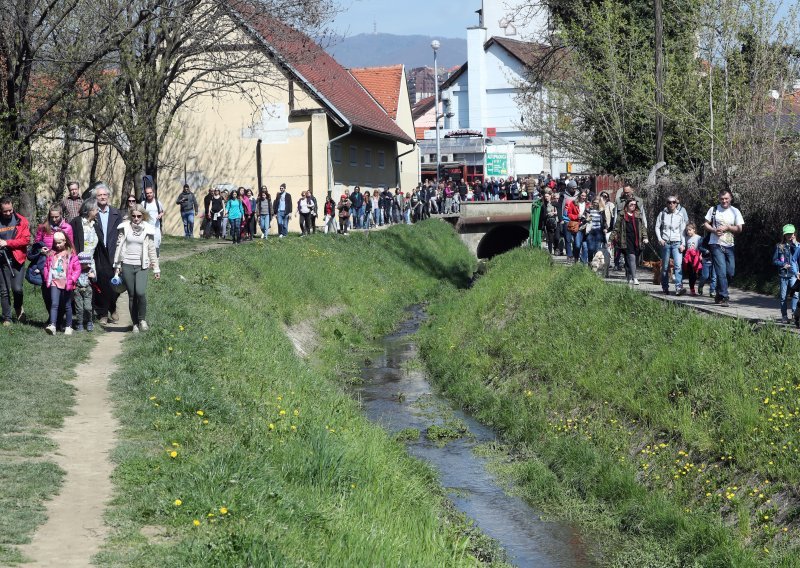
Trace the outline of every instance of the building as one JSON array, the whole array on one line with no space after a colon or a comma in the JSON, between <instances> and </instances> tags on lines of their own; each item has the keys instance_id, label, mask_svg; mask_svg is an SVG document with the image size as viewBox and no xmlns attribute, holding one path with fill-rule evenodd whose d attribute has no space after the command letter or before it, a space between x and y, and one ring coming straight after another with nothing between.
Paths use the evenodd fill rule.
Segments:
<instances>
[{"instance_id":1,"label":"building","mask_svg":"<svg viewBox=\"0 0 800 568\"><path fill-rule=\"evenodd\" d=\"M545 135L526 131L521 123L523 114L518 99L521 85L528 81L528 70L536 65L550 46L530 39L545 38L548 30L547 16L544 9L517 22L509 11L508 0L482 0L482 6L478 13L478 25L467 29L468 60L441 85L440 94L442 103L440 117L441 159L449 176L477 179L514 175L521 176L547 171L555 175L570 170L570 159L553 154ZM422 177L436 177L436 132L434 128L422 131L425 140L420 142Z\"/></svg>"},{"instance_id":2,"label":"building","mask_svg":"<svg viewBox=\"0 0 800 568\"><path fill-rule=\"evenodd\" d=\"M198 97L179 111L166 142L159 171L158 196L165 206L164 231L168 234L182 235L182 223L174 200L187 180L200 202L210 187L235 188L241 186L257 191L259 175L255 150L260 146L262 182L274 196L280 184L285 183L296 204L300 191L313 190L321 210L326 195L330 192L337 201L340 194L358 185L365 189L401 186L410 191L418 182L418 161L410 103L403 66L347 71L310 38L245 0L227 0L227 12L242 33L235 43L257 57L264 76L273 78L257 95L210 92ZM109 173L104 179L119 196L122 174L119 160L107 149L102 170ZM297 231L300 222L293 218L289 227Z\"/></svg>"}]
</instances>

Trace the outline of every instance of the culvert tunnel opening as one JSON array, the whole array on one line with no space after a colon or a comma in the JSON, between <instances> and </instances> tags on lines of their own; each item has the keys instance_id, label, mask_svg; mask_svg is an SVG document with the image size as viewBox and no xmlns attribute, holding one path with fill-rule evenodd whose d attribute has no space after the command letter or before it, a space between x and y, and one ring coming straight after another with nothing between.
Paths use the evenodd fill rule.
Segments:
<instances>
[{"instance_id":1,"label":"culvert tunnel opening","mask_svg":"<svg viewBox=\"0 0 800 568\"><path fill-rule=\"evenodd\" d=\"M493 228L484 235L477 247L477 257L483 259L490 259L497 255L502 254L520 246L526 242L529 237L529 229L520 225L505 225Z\"/></svg>"}]
</instances>

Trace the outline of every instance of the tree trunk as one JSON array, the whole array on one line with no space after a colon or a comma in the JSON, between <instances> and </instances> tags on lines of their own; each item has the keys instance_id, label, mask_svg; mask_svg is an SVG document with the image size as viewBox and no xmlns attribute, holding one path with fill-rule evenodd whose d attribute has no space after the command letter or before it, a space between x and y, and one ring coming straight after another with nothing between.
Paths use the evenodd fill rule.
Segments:
<instances>
[{"instance_id":1,"label":"tree trunk","mask_svg":"<svg viewBox=\"0 0 800 568\"><path fill-rule=\"evenodd\" d=\"M67 177L69 168L72 149L73 133L73 128L67 125L64 129L63 145L60 159L59 172L56 179L55 186L52 191L53 197L53 202L57 202L62 199L67 181Z\"/></svg>"},{"instance_id":2,"label":"tree trunk","mask_svg":"<svg viewBox=\"0 0 800 568\"><path fill-rule=\"evenodd\" d=\"M97 171L100 153L100 147L99 134L95 132L93 140L92 157L89 178L89 187L93 186L97 181Z\"/></svg>"}]
</instances>

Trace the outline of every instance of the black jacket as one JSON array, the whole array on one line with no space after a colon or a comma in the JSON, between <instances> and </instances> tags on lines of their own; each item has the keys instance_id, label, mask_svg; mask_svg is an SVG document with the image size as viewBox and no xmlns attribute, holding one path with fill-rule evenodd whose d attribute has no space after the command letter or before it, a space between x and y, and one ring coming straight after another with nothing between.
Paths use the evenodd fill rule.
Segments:
<instances>
[{"instance_id":1,"label":"black jacket","mask_svg":"<svg viewBox=\"0 0 800 568\"><path fill-rule=\"evenodd\" d=\"M118 227L122 220L122 216L119 210L109 205L108 234L107 239L104 234L99 211L95 221L95 228L98 238L98 243L94 253L95 263L98 275L102 274L106 275L113 274L113 261L116 250L118 235ZM83 236L81 230L81 242Z\"/></svg>"},{"instance_id":2,"label":"black jacket","mask_svg":"<svg viewBox=\"0 0 800 568\"><path fill-rule=\"evenodd\" d=\"M279 208L279 201L284 195L286 200L285 209L285 214L290 215L292 211L293 204L291 195L286 191L281 193L279 190L273 203L273 215L277 215Z\"/></svg>"}]
</instances>

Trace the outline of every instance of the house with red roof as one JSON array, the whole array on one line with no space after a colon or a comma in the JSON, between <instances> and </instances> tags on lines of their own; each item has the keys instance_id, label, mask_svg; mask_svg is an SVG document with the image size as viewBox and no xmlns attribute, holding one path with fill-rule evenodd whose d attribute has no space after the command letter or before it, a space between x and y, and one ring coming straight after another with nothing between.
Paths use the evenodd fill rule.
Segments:
<instances>
[{"instance_id":1,"label":"house with red roof","mask_svg":"<svg viewBox=\"0 0 800 568\"><path fill-rule=\"evenodd\" d=\"M409 191L418 184L418 157L403 67L356 70L345 69L308 35L290 26L249 0L224 0L225 10L240 32L239 36L226 38L219 51L253 58L250 66L264 78L259 87L210 90L195 98L178 112L162 153L159 174L159 198L167 206L163 225L167 233L181 234L182 224L174 202L186 181L201 203L209 188L251 188L257 196L259 180L274 196L284 182L295 203L302 191L312 190L321 209L329 191L337 201L342 192L351 192L356 184L364 190L401 187ZM105 180L113 186L120 186L122 174L110 166ZM298 219L291 219L290 229L299 229ZM104 160L113 164L113 156ZM323 224L321 212L317 224Z\"/></svg>"}]
</instances>

